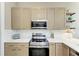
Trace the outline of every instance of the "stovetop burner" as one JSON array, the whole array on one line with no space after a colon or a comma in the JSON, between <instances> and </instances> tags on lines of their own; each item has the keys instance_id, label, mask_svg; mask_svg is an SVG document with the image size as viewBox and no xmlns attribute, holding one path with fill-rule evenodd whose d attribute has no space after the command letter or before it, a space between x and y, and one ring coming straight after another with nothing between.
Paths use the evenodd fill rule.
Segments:
<instances>
[{"instance_id":1,"label":"stovetop burner","mask_svg":"<svg viewBox=\"0 0 79 59\"><path fill-rule=\"evenodd\" d=\"M33 33L32 36L32 38L29 43L30 46L36 46L34 47L41 46L43 47L48 46L48 40L46 39L46 35L42 33Z\"/></svg>"},{"instance_id":2,"label":"stovetop burner","mask_svg":"<svg viewBox=\"0 0 79 59\"><path fill-rule=\"evenodd\" d=\"M46 35L43 33L32 33L32 42L46 42L47 40L46 39Z\"/></svg>"}]
</instances>

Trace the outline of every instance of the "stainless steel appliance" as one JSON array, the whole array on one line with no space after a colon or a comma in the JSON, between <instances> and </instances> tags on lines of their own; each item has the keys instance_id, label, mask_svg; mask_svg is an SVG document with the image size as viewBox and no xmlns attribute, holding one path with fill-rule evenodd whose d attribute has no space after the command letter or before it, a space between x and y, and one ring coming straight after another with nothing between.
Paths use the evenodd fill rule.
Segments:
<instances>
[{"instance_id":1,"label":"stainless steel appliance","mask_svg":"<svg viewBox=\"0 0 79 59\"><path fill-rule=\"evenodd\" d=\"M49 56L49 44L47 38L46 40L46 36L41 33L33 33L32 35L32 39L29 43L29 48L30 46L29 51L29 55L32 56Z\"/></svg>"},{"instance_id":2,"label":"stainless steel appliance","mask_svg":"<svg viewBox=\"0 0 79 59\"><path fill-rule=\"evenodd\" d=\"M32 20L31 24L31 28L34 29L47 29L47 20Z\"/></svg>"}]
</instances>

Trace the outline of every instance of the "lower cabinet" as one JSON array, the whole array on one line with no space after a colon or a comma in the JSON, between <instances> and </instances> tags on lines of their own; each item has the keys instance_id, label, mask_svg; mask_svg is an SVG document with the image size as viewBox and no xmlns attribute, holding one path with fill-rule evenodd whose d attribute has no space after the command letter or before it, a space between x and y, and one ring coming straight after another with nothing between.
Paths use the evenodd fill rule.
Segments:
<instances>
[{"instance_id":1,"label":"lower cabinet","mask_svg":"<svg viewBox=\"0 0 79 59\"><path fill-rule=\"evenodd\" d=\"M49 55L52 56L63 56L63 48L62 43L50 43L49 46Z\"/></svg>"},{"instance_id":2,"label":"lower cabinet","mask_svg":"<svg viewBox=\"0 0 79 59\"><path fill-rule=\"evenodd\" d=\"M69 47L62 43L49 43L49 56L69 56Z\"/></svg>"},{"instance_id":3,"label":"lower cabinet","mask_svg":"<svg viewBox=\"0 0 79 59\"><path fill-rule=\"evenodd\" d=\"M69 56L69 47L67 45L63 44L63 56Z\"/></svg>"},{"instance_id":4,"label":"lower cabinet","mask_svg":"<svg viewBox=\"0 0 79 59\"><path fill-rule=\"evenodd\" d=\"M28 48L29 50L28 45L29 47L28 43L4 43L4 55L7 56L28 56L29 55L29 51Z\"/></svg>"},{"instance_id":5,"label":"lower cabinet","mask_svg":"<svg viewBox=\"0 0 79 59\"><path fill-rule=\"evenodd\" d=\"M7 42L5 43L4 44L4 55L7 56L29 56L29 44L27 43L17 43L11 42ZM69 49L70 51L69 47L62 43L49 43L49 56L69 56Z\"/></svg>"},{"instance_id":6,"label":"lower cabinet","mask_svg":"<svg viewBox=\"0 0 79 59\"><path fill-rule=\"evenodd\" d=\"M62 43L56 43L56 56L63 56L63 48Z\"/></svg>"},{"instance_id":7,"label":"lower cabinet","mask_svg":"<svg viewBox=\"0 0 79 59\"><path fill-rule=\"evenodd\" d=\"M79 53L71 48L69 50L69 56L79 56Z\"/></svg>"},{"instance_id":8,"label":"lower cabinet","mask_svg":"<svg viewBox=\"0 0 79 59\"><path fill-rule=\"evenodd\" d=\"M52 56L63 56L63 50L62 43L50 43L49 46L49 55Z\"/></svg>"},{"instance_id":9,"label":"lower cabinet","mask_svg":"<svg viewBox=\"0 0 79 59\"><path fill-rule=\"evenodd\" d=\"M55 43L49 43L49 56L55 56L55 52L56 48L55 47Z\"/></svg>"}]
</instances>

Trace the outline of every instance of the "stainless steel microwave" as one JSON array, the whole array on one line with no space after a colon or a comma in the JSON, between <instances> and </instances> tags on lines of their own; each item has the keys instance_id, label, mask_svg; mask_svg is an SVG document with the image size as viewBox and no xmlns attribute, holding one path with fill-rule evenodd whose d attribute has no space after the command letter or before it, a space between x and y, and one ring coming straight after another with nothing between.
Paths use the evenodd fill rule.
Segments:
<instances>
[{"instance_id":1,"label":"stainless steel microwave","mask_svg":"<svg viewBox=\"0 0 79 59\"><path fill-rule=\"evenodd\" d=\"M31 28L34 29L47 29L47 20L32 20L31 23Z\"/></svg>"}]
</instances>

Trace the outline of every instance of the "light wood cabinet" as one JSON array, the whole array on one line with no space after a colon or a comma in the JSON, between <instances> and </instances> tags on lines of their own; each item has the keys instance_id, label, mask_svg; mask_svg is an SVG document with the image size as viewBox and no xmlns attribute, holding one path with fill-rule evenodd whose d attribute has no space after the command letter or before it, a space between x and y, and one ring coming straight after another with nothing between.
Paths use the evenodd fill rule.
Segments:
<instances>
[{"instance_id":1,"label":"light wood cabinet","mask_svg":"<svg viewBox=\"0 0 79 59\"><path fill-rule=\"evenodd\" d=\"M26 8L14 7L15 8L11 8L11 23L12 27L10 28L15 29L20 29L18 30L24 29L30 29L31 25L30 26L31 21L30 23L31 18L30 14L31 16L31 13L30 8Z\"/></svg>"},{"instance_id":2,"label":"light wood cabinet","mask_svg":"<svg viewBox=\"0 0 79 59\"><path fill-rule=\"evenodd\" d=\"M4 55L7 56L28 56L29 54L29 52L28 43L5 43L4 46Z\"/></svg>"},{"instance_id":3,"label":"light wood cabinet","mask_svg":"<svg viewBox=\"0 0 79 59\"><path fill-rule=\"evenodd\" d=\"M55 56L56 49L55 44L56 43L49 43L49 56Z\"/></svg>"},{"instance_id":4,"label":"light wood cabinet","mask_svg":"<svg viewBox=\"0 0 79 59\"><path fill-rule=\"evenodd\" d=\"M48 26L49 31L50 30L54 29L54 13L55 9L53 8L47 8L47 14Z\"/></svg>"},{"instance_id":5,"label":"light wood cabinet","mask_svg":"<svg viewBox=\"0 0 79 59\"><path fill-rule=\"evenodd\" d=\"M63 45L63 56L69 56L69 47L64 44Z\"/></svg>"},{"instance_id":6,"label":"light wood cabinet","mask_svg":"<svg viewBox=\"0 0 79 59\"><path fill-rule=\"evenodd\" d=\"M79 56L79 53L71 48L69 48L69 56Z\"/></svg>"},{"instance_id":7,"label":"light wood cabinet","mask_svg":"<svg viewBox=\"0 0 79 59\"><path fill-rule=\"evenodd\" d=\"M22 27L25 29L31 29L31 9L29 8L23 8L23 17L22 21L23 19L22 23L23 23Z\"/></svg>"},{"instance_id":8,"label":"light wood cabinet","mask_svg":"<svg viewBox=\"0 0 79 59\"><path fill-rule=\"evenodd\" d=\"M65 9L63 8L55 8L55 16L54 25L54 29L58 30L57 29L59 30L64 29L65 29Z\"/></svg>"},{"instance_id":9,"label":"light wood cabinet","mask_svg":"<svg viewBox=\"0 0 79 59\"><path fill-rule=\"evenodd\" d=\"M56 43L56 56L63 56L63 48L62 43Z\"/></svg>"},{"instance_id":10,"label":"light wood cabinet","mask_svg":"<svg viewBox=\"0 0 79 59\"><path fill-rule=\"evenodd\" d=\"M35 20L47 20L46 15L47 17L47 8L43 8L37 7L39 8L32 8L32 18L30 19Z\"/></svg>"},{"instance_id":11,"label":"light wood cabinet","mask_svg":"<svg viewBox=\"0 0 79 59\"><path fill-rule=\"evenodd\" d=\"M52 8L48 7L48 8L43 7L35 8L26 8L18 7L15 7L11 8L11 21L12 29L20 29L18 30L23 29L31 29L31 20L49 20L47 21L48 29L49 30L53 30L53 29L57 30L58 28L58 30L63 29L65 29L65 8Z\"/></svg>"},{"instance_id":12,"label":"light wood cabinet","mask_svg":"<svg viewBox=\"0 0 79 59\"><path fill-rule=\"evenodd\" d=\"M69 47L62 43L49 43L49 56L69 56Z\"/></svg>"},{"instance_id":13,"label":"light wood cabinet","mask_svg":"<svg viewBox=\"0 0 79 59\"><path fill-rule=\"evenodd\" d=\"M21 27L22 21L22 8L11 8L11 25L12 27L10 28L15 29L21 29L22 25Z\"/></svg>"}]
</instances>

